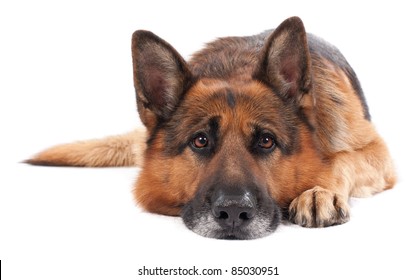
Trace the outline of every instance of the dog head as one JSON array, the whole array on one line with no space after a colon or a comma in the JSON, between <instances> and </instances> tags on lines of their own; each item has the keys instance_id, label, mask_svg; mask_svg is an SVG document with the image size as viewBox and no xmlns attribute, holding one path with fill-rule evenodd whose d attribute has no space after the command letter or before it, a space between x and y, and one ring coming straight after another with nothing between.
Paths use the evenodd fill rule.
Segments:
<instances>
[{"instance_id":1,"label":"dog head","mask_svg":"<svg viewBox=\"0 0 415 280\"><path fill-rule=\"evenodd\" d=\"M264 236L275 230L281 219L282 212L300 191L297 186L307 184L299 166L307 163L313 156L313 150L303 143L311 143L300 108L300 99L311 89L310 60L304 27L300 19L292 18L284 22L250 53L233 53L245 57L250 62L241 68L234 69L230 57L223 57L223 61L218 64L200 58L215 50L200 53L189 64L166 42L148 31L138 31L134 33L132 43L134 78L139 115L149 134L143 169L136 184L135 195L139 203L149 211L170 215L181 215L187 227L199 234L207 237L227 239L251 239ZM204 63L213 65L203 75L200 71ZM223 41L223 48L229 42Z\"/></svg>"}]
</instances>

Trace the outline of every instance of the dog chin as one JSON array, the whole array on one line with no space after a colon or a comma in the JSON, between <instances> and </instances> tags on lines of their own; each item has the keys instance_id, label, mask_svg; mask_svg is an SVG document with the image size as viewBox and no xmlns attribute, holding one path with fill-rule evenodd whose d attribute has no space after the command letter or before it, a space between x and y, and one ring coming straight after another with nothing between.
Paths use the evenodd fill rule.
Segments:
<instances>
[{"instance_id":1,"label":"dog chin","mask_svg":"<svg viewBox=\"0 0 415 280\"><path fill-rule=\"evenodd\" d=\"M260 213L247 224L238 228L225 228L221 226L212 214L210 209L206 209L203 211L195 211L191 205L187 204L182 211L182 219L187 227L194 232L204 237L229 240L245 240L261 238L266 236L275 231L281 220L281 211L277 205L276 205L271 213Z\"/></svg>"}]
</instances>

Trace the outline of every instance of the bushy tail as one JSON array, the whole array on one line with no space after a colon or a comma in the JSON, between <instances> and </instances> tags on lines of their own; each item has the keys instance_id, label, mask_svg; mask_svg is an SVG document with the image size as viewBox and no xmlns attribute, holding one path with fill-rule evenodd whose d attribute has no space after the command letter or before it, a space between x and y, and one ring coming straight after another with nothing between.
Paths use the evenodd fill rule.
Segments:
<instances>
[{"instance_id":1,"label":"bushy tail","mask_svg":"<svg viewBox=\"0 0 415 280\"><path fill-rule=\"evenodd\" d=\"M141 166L143 153L145 148L146 136L145 130L135 130L125 134L98 139L90 140L58 145L47 149L34 156L34 157L23 162L34 165L55 166L101 167Z\"/></svg>"}]
</instances>

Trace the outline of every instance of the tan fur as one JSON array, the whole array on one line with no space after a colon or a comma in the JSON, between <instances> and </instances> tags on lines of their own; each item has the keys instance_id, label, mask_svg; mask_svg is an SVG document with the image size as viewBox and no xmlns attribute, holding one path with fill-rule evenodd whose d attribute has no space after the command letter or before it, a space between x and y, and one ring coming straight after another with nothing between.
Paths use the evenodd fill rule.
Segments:
<instances>
[{"instance_id":1,"label":"tan fur","mask_svg":"<svg viewBox=\"0 0 415 280\"><path fill-rule=\"evenodd\" d=\"M95 167L104 167L111 166L115 167L128 166L142 166L142 156L145 145L146 134L145 130L137 130L121 135L107 137L102 139L97 139L85 141L80 141L72 143L57 145L39 153L32 158L24 162L35 165L62 166Z\"/></svg>"}]
</instances>

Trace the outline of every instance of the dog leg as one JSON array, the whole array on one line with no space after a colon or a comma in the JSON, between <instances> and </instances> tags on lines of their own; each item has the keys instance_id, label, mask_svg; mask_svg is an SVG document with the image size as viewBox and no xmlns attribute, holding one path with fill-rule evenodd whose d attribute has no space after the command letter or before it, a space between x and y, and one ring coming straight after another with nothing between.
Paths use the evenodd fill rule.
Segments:
<instances>
[{"instance_id":1,"label":"dog leg","mask_svg":"<svg viewBox=\"0 0 415 280\"><path fill-rule=\"evenodd\" d=\"M378 138L367 144L365 147L348 152L340 152L331 158L331 172L324 174L322 182L327 182L327 186L316 186L312 189L306 190L291 202L289 209L289 219L295 223L305 227L322 227L346 223L349 219L349 212L348 199L350 196L359 197L367 197L387 189L392 188L396 180L393 164L386 146L380 138Z\"/></svg>"}]
</instances>

